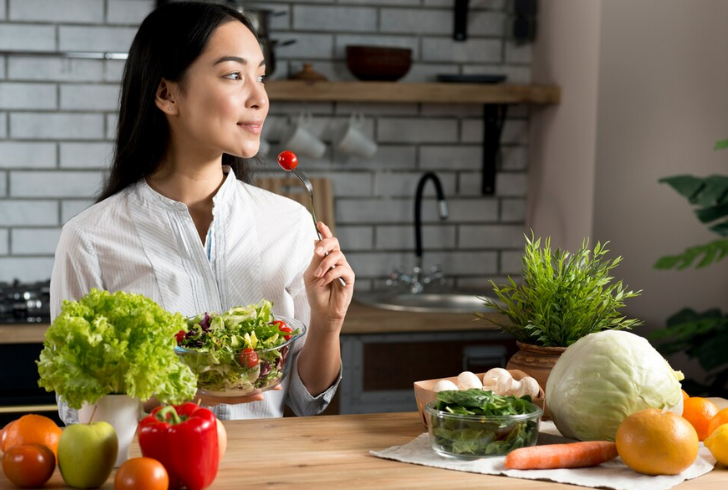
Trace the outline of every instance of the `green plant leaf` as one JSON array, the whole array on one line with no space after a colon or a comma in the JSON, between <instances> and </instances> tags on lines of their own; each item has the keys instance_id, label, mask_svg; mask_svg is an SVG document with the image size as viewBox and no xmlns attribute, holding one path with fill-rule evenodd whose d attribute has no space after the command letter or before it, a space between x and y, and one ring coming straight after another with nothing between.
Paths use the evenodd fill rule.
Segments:
<instances>
[{"instance_id":1,"label":"green plant leaf","mask_svg":"<svg viewBox=\"0 0 728 490\"><path fill-rule=\"evenodd\" d=\"M715 143L714 149L716 150L728 148L728 139L724 139L726 140L721 140Z\"/></svg>"},{"instance_id":2,"label":"green plant leaf","mask_svg":"<svg viewBox=\"0 0 728 490\"><path fill-rule=\"evenodd\" d=\"M719 204L705 208L699 209L695 211L695 213L699 220L704 223L708 223L728 216L728 202Z\"/></svg>"},{"instance_id":3,"label":"green plant leaf","mask_svg":"<svg viewBox=\"0 0 728 490\"><path fill-rule=\"evenodd\" d=\"M693 199L704 186L705 184L702 179L689 175L678 175L675 176L663 178L658 181L661 183L666 183L669 185L681 195L694 203Z\"/></svg>"},{"instance_id":4,"label":"green plant leaf","mask_svg":"<svg viewBox=\"0 0 728 490\"><path fill-rule=\"evenodd\" d=\"M526 242L523 258L522 282L519 286L509 277L509 284L499 286L491 281L494 292L501 304L485 300L486 305L506 315L510 322L506 325L497 324L520 341L539 345L567 347L590 333L610 329L620 330L633 328L642 324L640 320L627 318L619 313L626 299L638 296L642 291L628 291L620 281L615 282L609 272L621 263L621 256L611 261L606 259L608 243L597 243L593 250L589 250L589 241L585 238L580 249L573 253L551 248L550 239L535 239L532 231L531 238L525 237Z\"/></svg>"},{"instance_id":5,"label":"green plant leaf","mask_svg":"<svg viewBox=\"0 0 728 490\"><path fill-rule=\"evenodd\" d=\"M728 220L727 220L713 226L709 227L709 231L710 230L722 236L728 236Z\"/></svg>"},{"instance_id":6,"label":"green plant leaf","mask_svg":"<svg viewBox=\"0 0 728 490\"><path fill-rule=\"evenodd\" d=\"M690 267L699 257L703 256L703 259L697 264L696 268L702 268L714 263L720 262L728 253L728 238L711 242L707 244L691 247L687 249L681 254L673 256L666 256L662 257L654 264L654 268L659 269L677 269L681 270Z\"/></svg>"}]
</instances>

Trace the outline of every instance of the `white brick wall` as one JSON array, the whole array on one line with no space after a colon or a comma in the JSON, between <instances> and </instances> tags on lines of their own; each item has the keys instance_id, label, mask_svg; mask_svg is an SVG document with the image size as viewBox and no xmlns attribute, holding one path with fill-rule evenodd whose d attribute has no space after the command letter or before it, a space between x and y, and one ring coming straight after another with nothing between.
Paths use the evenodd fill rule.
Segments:
<instances>
[{"instance_id":1,"label":"white brick wall","mask_svg":"<svg viewBox=\"0 0 728 490\"><path fill-rule=\"evenodd\" d=\"M9 11L9 20L16 21L70 22L75 23L103 23L103 17L104 3L97 0L10 0Z\"/></svg>"},{"instance_id":2,"label":"white brick wall","mask_svg":"<svg viewBox=\"0 0 728 490\"><path fill-rule=\"evenodd\" d=\"M15 279L20 279L25 282L34 282L46 280L50 277L53 266L53 257L19 257L11 256L4 258L0 258L0 282L11 282Z\"/></svg>"},{"instance_id":3,"label":"white brick wall","mask_svg":"<svg viewBox=\"0 0 728 490\"><path fill-rule=\"evenodd\" d=\"M46 228L30 229L17 228L12 230L11 239L11 253L16 256L29 255L53 255L60 236L60 228Z\"/></svg>"},{"instance_id":4,"label":"white brick wall","mask_svg":"<svg viewBox=\"0 0 728 490\"><path fill-rule=\"evenodd\" d=\"M108 0L107 24L126 24L139 25L147 14L153 10L156 2L153 0Z\"/></svg>"},{"instance_id":5,"label":"white brick wall","mask_svg":"<svg viewBox=\"0 0 728 490\"><path fill-rule=\"evenodd\" d=\"M331 178L334 193L338 237L356 271L358 290L381 286L393 266L414 266L413 199L417 182L424 172L435 171L440 176L449 205L449 220L440 221L433 186L428 183L422 209L425 268L440 263L451 285L481 289L489 278L501 279L519 271L526 215L529 110L525 107L510 107L502 138L495 196L481 196L483 105L389 103L273 102L263 136L274 146L259 171L263 174L279 175L276 159L281 131L304 110L314 114L313 131L326 141L357 111L366 115L364 131L379 143L377 154L369 160L340 153L329 147L321 160L301 162L310 176ZM28 56L21 53L0 56L0 279L47 280L61 225L92 204L112 159L123 61L71 59L54 56ZM438 74L504 74L515 83L530 83L531 47L517 47L506 37L507 0L470 0L467 43L452 41L452 0L263 0L250 3L284 13L271 18L271 38L297 42L276 48L277 68L273 78L285 78L308 62L331 80L355 80L346 66L345 46L353 44L406 47L413 50L413 65L402 82L433 82ZM23 51L89 50L126 52L143 18L154 8L155 0L0 0L0 50Z\"/></svg>"},{"instance_id":6,"label":"white brick wall","mask_svg":"<svg viewBox=\"0 0 728 490\"><path fill-rule=\"evenodd\" d=\"M5 229L0 229L0 256L8 255L9 250L9 230Z\"/></svg>"},{"instance_id":7,"label":"white brick wall","mask_svg":"<svg viewBox=\"0 0 728 490\"><path fill-rule=\"evenodd\" d=\"M36 110L57 109L57 100L54 84L32 83L0 83L0 107L7 109L23 109Z\"/></svg>"},{"instance_id":8,"label":"white brick wall","mask_svg":"<svg viewBox=\"0 0 728 490\"><path fill-rule=\"evenodd\" d=\"M0 227L13 226L54 226L58 225L59 214L57 201L41 200L20 200L11 199L7 200L0 200Z\"/></svg>"},{"instance_id":9,"label":"white brick wall","mask_svg":"<svg viewBox=\"0 0 728 490\"><path fill-rule=\"evenodd\" d=\"M91 197L100 191L102 180L102 173L86 171L46 171L40 172L12 171L10 175L10 196L15 197L32 197L36 198L59 197Z\"/></svg>"},{"instance_id":10,"label":"white brick wall","mask_svg":"<svg viewBox=\"0 0 728 490\"><path fill-rule=\"evenodd\" d=\"M60 144L60 168L109 168L113 152L113 144L109 142L105 143L78 143L69 142Z\"/></svg>"},{"instance_id":11,"label":"white brick wall","mask_svg":"<svg viewBox=\"0 0 728 490\"><path fill-rule=\"evenodd\" d=\"M60 105L62 110L87 110L94 111L109 110L114 111L118 108L119 100L119 86L115 85L100 85L75 84L71 85L61 85L60 89Z\"/></svg>"},{"instance_id":12,"label":"white brick wall","mask_svg":"<svg viewBox=\"0 0 728 490\"><path fill-rule=\"evenodd\" d=\"M54 139L58 140L73 139L100 139L103 135L103 116L95 114L51 113L10 113L11 137L21 139Z\"/></svg>"},{"instance_id":13,"label":"white brick wall","mask_svg":"<svg viewBox=\"0 0 728 490\"><path fill-rule=\"evenodd\" d=\"M0 141L0 168L51 168L56 166L56 143L37 142L33 143L27 142Z\"/></svg>"},{"instance_id":14,"label":"white brick wall","mask_svg":"<svg viewBox=\"0 0 728 490\"><path fill-rule=\"evenodd\" d=\"M30 57L16 56L8 56L8 80L71 81L99 81L103 73L103 62L99 60L72 59L47 56L34 56ZM43 69L37 69L41 65Z\"/></svg>"}]
</instances>

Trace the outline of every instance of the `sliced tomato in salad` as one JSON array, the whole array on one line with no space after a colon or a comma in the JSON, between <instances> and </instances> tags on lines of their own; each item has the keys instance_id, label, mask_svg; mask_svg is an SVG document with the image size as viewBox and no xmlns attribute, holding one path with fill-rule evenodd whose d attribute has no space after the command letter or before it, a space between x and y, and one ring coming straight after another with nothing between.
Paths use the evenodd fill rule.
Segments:
<instances>
[{"instance_id":1,"label":"sliced tomato in salad","mask_svg":"<svg viewBox=\"0 0 728 490\"><path fill-rule=\"evenodd\" d=\"M246 348L239 354L239 361L241 365L246 368L254 368L258 365L259 361L258 355L254 349L250 348Z\"/></svg>"},{"instance_id":2,"label":"sliced tomato in salad","mask_svg":"<svg viewBox=\"0 0 728 490\"><path fill-rule=\"evenodd\" d=\"M271 322L272 325L276 325L280 331L285 334L283 336L285 340L289 340L293 337L289 334L293 332L293 329L284 322L280 320L278 320Z\"/></svg>"},{"instance_id":3,"label":"sliced tomato in salad","mask_svg":"<svg viewBox=\"0 0 728 490\"><path fill-rule=\"evenodd\" d=\"M178 345L181 344L184 339L185 339L186 333L184 330L180 330L175 334L175 338Z\"/></svg>"}]
</instances>

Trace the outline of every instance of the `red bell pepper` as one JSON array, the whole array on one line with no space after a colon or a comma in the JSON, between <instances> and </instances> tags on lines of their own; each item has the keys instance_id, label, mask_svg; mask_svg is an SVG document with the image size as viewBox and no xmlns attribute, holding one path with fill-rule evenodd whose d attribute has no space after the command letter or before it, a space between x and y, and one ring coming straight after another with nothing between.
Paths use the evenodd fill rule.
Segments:
<instances>
[{"instance_id":1,"label":"red bell pepper","mask_svg":"<svg viewBox=\"0 0 728 490\"><path fill-rule=\"evenodd\" d=\"M216 477L219 463L218 435L216 417L212 411L192 403L187 402L177 406L156 407L148 417L144 418L139 424L138 439L143 456L159 460L168 472L170 484L169 489L185 487L189 490L201 490L210 486Z\"/></svg>"}]
</instances>

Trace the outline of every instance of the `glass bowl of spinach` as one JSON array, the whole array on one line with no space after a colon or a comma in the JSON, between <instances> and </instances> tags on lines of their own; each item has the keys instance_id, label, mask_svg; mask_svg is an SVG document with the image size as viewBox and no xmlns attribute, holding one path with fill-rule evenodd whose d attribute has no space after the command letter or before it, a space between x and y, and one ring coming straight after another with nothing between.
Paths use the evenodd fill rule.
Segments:
<instances>
[{"instance_id":1,"label":"glass bowl of spinach","mask_svg":"<svg viewBox=\"0 0 728 490\"><path fill-rule=\"evenodd\" d=\"M475 459L487 457L504 456L514 449L536 445L543 410L532 403L530 397L500 396L482 389L470 389L461 391L442 391L437 394L437 401L429 403L425 406L431 445L434 451L442 456L460 459Z\"/></svg>"}]
</instances>

